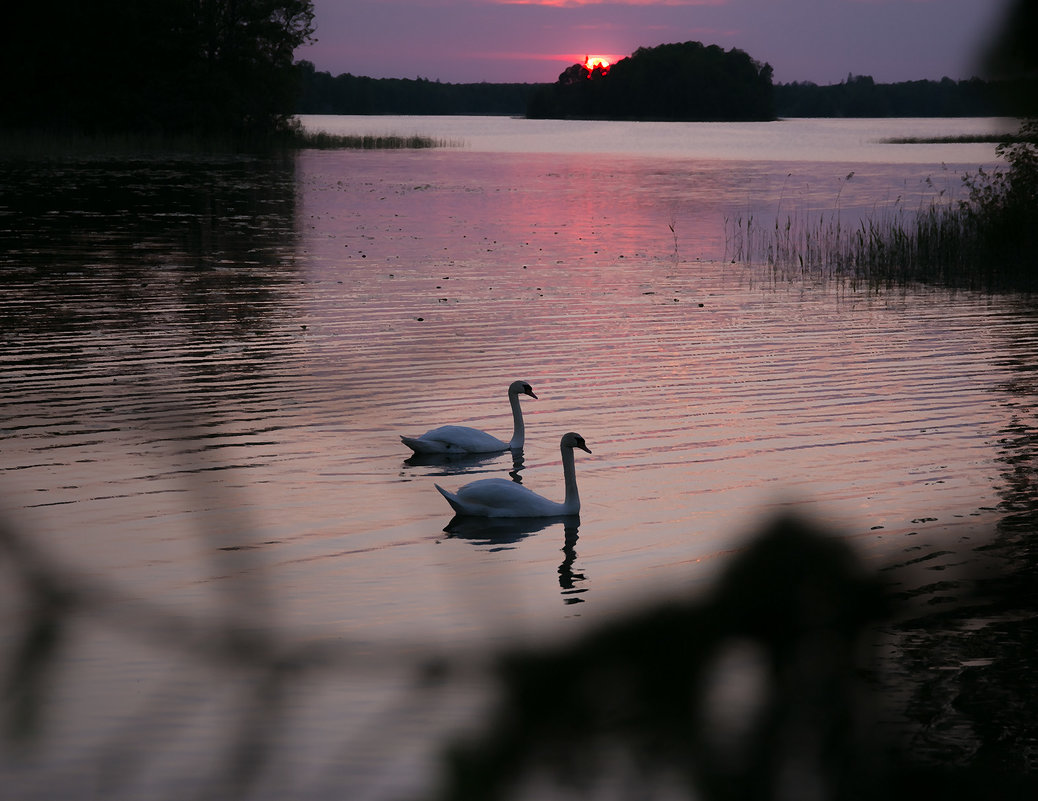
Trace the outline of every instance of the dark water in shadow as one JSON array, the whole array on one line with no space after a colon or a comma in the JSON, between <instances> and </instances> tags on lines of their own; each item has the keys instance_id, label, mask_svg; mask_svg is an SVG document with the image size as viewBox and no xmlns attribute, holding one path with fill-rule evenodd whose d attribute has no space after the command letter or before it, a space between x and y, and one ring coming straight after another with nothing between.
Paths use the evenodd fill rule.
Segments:
<instances>
[{"instance_id":1,"label":"dark water in shadow","mask_svg":"<svg viewBox=\"0 0 1038 801\"><path fill-rule=\"evenodd\" d=\"M1034 549L1038 327L1032 300L910 287L876 289L746 268L722 260L724 211L773 205L794 169L812 204L834 192L847 167L515 155L304 152L291 159L144 159L5 163L0 171L0 346L0 513L67 574L67 586L112 587L73 613L62 658L75 668L48 683L44 719L53 739L30 761L7 752L0 765L23 797L74 797L84 783L138 799L221 785L221 744L272 757L260 797L319 797L345 785L359 798L394 798L424 784L445 734L472 721L488 693L487 653L579 634L660 597L706 594L729 557L743 549L761 519L792 509L837 533L890 588L900 611L882 630L884 721L921 759L1033 769ZM557 431L580 430L595 453L578 464L582 519L515 526L443 532L451 514L430 483L453 488L482 475L511 476L549 497L562 498ZM517 377L531 381L540 400L524 405L529 442L519 462L507 455L466 463L411 460L397 437L453 422L504 432L510 425L504 387ZM1 638L10 646L51 609L5 560ZM859 171L862 208L923 183L933 167L899 165ZM263 649L197 660L187 643L208 642L203 623L229 620L233 631L273 632ZM476 674L441 683L431 653ZM284 713L250 728L249 714L273 697ZM270 673L248 672L272 653L295 655ZM113 767L128 749L142 767L126 776ZM298 679L307 692L286 689L273 675Z\"/></svg>"},{"instance_id":2,"label":"dark water in shadow","mask_svg":"<svg viewBox=\"0 0 1038 801\"><path fill-rule=\"evenodd\" d=\"M906 582L893 581L896 618L886 630L885 701L891 719L907 726L894 725L906 753L926 764L964 771L958 789L947 788L945 795L994 792L1021 798L1034 792L1026 777L1034 777L1038 763L1038 697L1033 691L1038 641L1038 550L1034 541L1038 525L1036 452L1034 362L1014 356L1008 359L1012 372L1001 388L1012 415L999 441L1000 505L1001 517L984 542L971 549L938 548L922 543L913 559L883 567L883 575L909 571L926 579ZM954 576L954 566L965 567Z\"/></svg>"}]
</instances>

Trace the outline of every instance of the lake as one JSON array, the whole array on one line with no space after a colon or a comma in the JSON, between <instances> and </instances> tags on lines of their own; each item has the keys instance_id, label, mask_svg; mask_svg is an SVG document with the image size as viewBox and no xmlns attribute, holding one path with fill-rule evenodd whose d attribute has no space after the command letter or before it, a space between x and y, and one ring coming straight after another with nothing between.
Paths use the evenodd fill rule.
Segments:
<instances>
[{"instance_id":1,"label":"lake","mask_svg":"<svg viewBox=\"0 0 1038 801\"><path fill-rule=\"evenodd\" d=\"M964 605L978 579L998 574L1032 519L1038 324L1034 298L924 286L878 286L734 261L731 221L843 215L849 221L962 197L961 174L996 163L993 144L887 145L884 138L1006 131L1000 120L796 120L756 124L591 123L482 118L303 118L307 127L335 132L425 134L452 144L423 151L303 151L285 158L212 157L66 158L0 162L0 275L3 283L0 427L1 512L9 529L2 637L12 650L28 626L61 634L59 652L12 662L47 673L38 720L45 737L33 753L4 749L0 767L20 798L78 797L84 785L107 797L170 797L222 788L250 798L400 798L428 787L445 734L469 726L493 689L486 665L501 649L567 642L661 598L701 598L768 519L792 511L847 542L867 570L890 574L918 626L892 632L886 646L901 656L893 676L940 668L943 691L974 675L955 649L935 668L930 610ZM561 501L560 436L579 431L593 453L576 452L580 522L445 533L451 511L433 484L453 490L476 477L509 477ZM525 450L468 462L414 463L399 439L449 422L479 427L507 440L511 429L506 387L526 379L538 396L524 399ZM967 753L982 735L935 701L926 749ZM227 771L236 745L263 757L260 782ZM415 675L440 658L463 676L426 690ZM286 689L255 668L271 654L294 655L277 669L304 679ZM280 717L249 716L275 685ZM1016 642L995 636L984 665ZM248 632L236 652L220 634Z\"/></svg>"}]
</instances>

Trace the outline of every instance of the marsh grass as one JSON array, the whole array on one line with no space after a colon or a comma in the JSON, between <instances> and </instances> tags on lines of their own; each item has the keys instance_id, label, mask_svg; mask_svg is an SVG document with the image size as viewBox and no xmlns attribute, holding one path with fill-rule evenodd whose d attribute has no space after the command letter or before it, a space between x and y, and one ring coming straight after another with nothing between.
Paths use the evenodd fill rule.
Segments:
<instances>
[{"instance_id":1,"label":"marsh grass","mask_svg":"<svg viewBox=\"0 0 1038 801\"><path fill-rule=\"evenodd\" d=\"M454 140L442 139L416 134L406 136L391 134L339 135L322 132L300 131L293 133L292 141L297 147L319 149L417 149L459 147L464 143Z\"/></svg>"},{"instance_id":2,"label":"marsh grass","mask_svg":"<svg viewBox=\"0 0 1038 801\"><path fill-rule=\"evenodd\" d=\"M981 290L1038 290L1038 149L1035 145L1036 123L1025 123L1020 134L999 145L996 152L1008 162L1008 168L962 175L965 199L955 201L942 191L920 201L918 208L907 208L902 199L849 225L841 217L840 194L853 173L843 179L832 210L808 218L795 212L764 221L751 215L725 219L726 260L766 264L785 274L796 273L845 278L855 283L880 284L927 283Z\"/></svg>"},{"instance_id":3,"label":"marsh grass","mask_svg":"<svg viewBox=\"0 0 1038 801\"><path fill-rule=\"evenodd\" d=\"M883 144L955 144L978 143L998 143L1024 141L1028 140L1016 134L1009 133L993 134L966 134L946 136L918 137L891 137L880 140Z\"/></svg>"},{"instance_id":4,"label":"marsh grass","mask_svg":"<svg viewBox=\"0 0 1038 801\"><path fill-rule=\"evenodd\" d=\"M808 217L795 212L773 221L762 221L752 215L726 220L726 242L731 260L765 264L776 268L832 277L840 276L864 281L922 280L940 266L944 274L961 253L958 247L969 237L962 220L952 209L935 202L913 214L899 200L893 207L873 214L852 225L845 223L838 212L825 212Z\"/></svg>"}]
</instances>

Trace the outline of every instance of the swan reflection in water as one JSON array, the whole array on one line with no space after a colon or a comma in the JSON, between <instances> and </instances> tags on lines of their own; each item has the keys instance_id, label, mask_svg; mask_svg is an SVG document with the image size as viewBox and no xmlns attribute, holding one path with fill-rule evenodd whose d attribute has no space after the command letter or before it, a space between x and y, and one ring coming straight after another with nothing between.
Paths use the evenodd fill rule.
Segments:
<instances>
[{"instance_id":1,"label":"swan reflection in water","mask_svg":"<svg viewBox=\"0 0 1038 801\"><path fill-rule=\"evenodd\" d=\"M561 524L564 529L563 561L558 568L559 583L565 604L570 605L585 602L580 596L589 589L582 585L586 580L586 575L574 569L577 554L575 549L580 521L579 515L567 515L551 517L521 518L482 518L458 515L454 517L444 529L450 537L469 540L475 545L482 547L491 552L510 550L527 537L544 529Z\"/></svg>"},{"instance_id":2,"label":"swan reflection in water","mask_svg":"<svg viewBox=\"0 0 1038 801\"><path fill-rule=\"evenodd\" d=\"M571 527L567 526L565 530L565 542L563 547L564 559L558 570L560 585L565 604L570 605L585 602L579 596L587 591L587 587L576 586L585 581L587 577L581 572L574 572L574 566L576 555L575 546L578 536L577 530L578 526Z\"/></svg>"},{"instance_id":3,"label":"swan reflection in water","mask_svg":"<svg viewBox=\"0 0 1038 801\"><path fill-rule=\"evenodd\" d=\"M482 453L462 454L414 454L402 462L409 467L437 467L441 470L428 471L428 475L437 476L457 475L472 472L485 472L475 469L501 458L502 453ZM517 483L522 483L521 472L524 468L524 457L522 448L505 453L510 453L512 461L512 468L509 472L509 476Z\"/></svg>"}]
</instances>

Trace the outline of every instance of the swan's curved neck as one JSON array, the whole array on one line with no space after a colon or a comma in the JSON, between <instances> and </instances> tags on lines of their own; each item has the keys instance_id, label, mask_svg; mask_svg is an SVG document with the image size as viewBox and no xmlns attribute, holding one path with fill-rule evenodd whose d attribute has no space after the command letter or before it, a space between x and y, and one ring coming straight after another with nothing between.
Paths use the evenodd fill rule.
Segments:
<instances>
[{"instance_id":1,"label":"swan's curved neck","mask_svg":"<svg viewBox=\"0 0 1038 801\"><path fill-rule=\"evenodd\" d=\"M509 446L510 449L521 449L524 447L525 435L525 428L518 394L510 392L509 398L513 419L513 434Z\"/></svg>"},{"instance_id":2,"label":"swan's curved neck","mask_svg":"<svg viewBox=\"0 0 1038 801\"><path fill-rule=\"evenodd\" d=\"M575 468L574 449L570 447L562 447L561 452L564 475L565 497L563 502L564 514L577 514L581 508L576 479Z\"/></svg>"}]
</instances>

